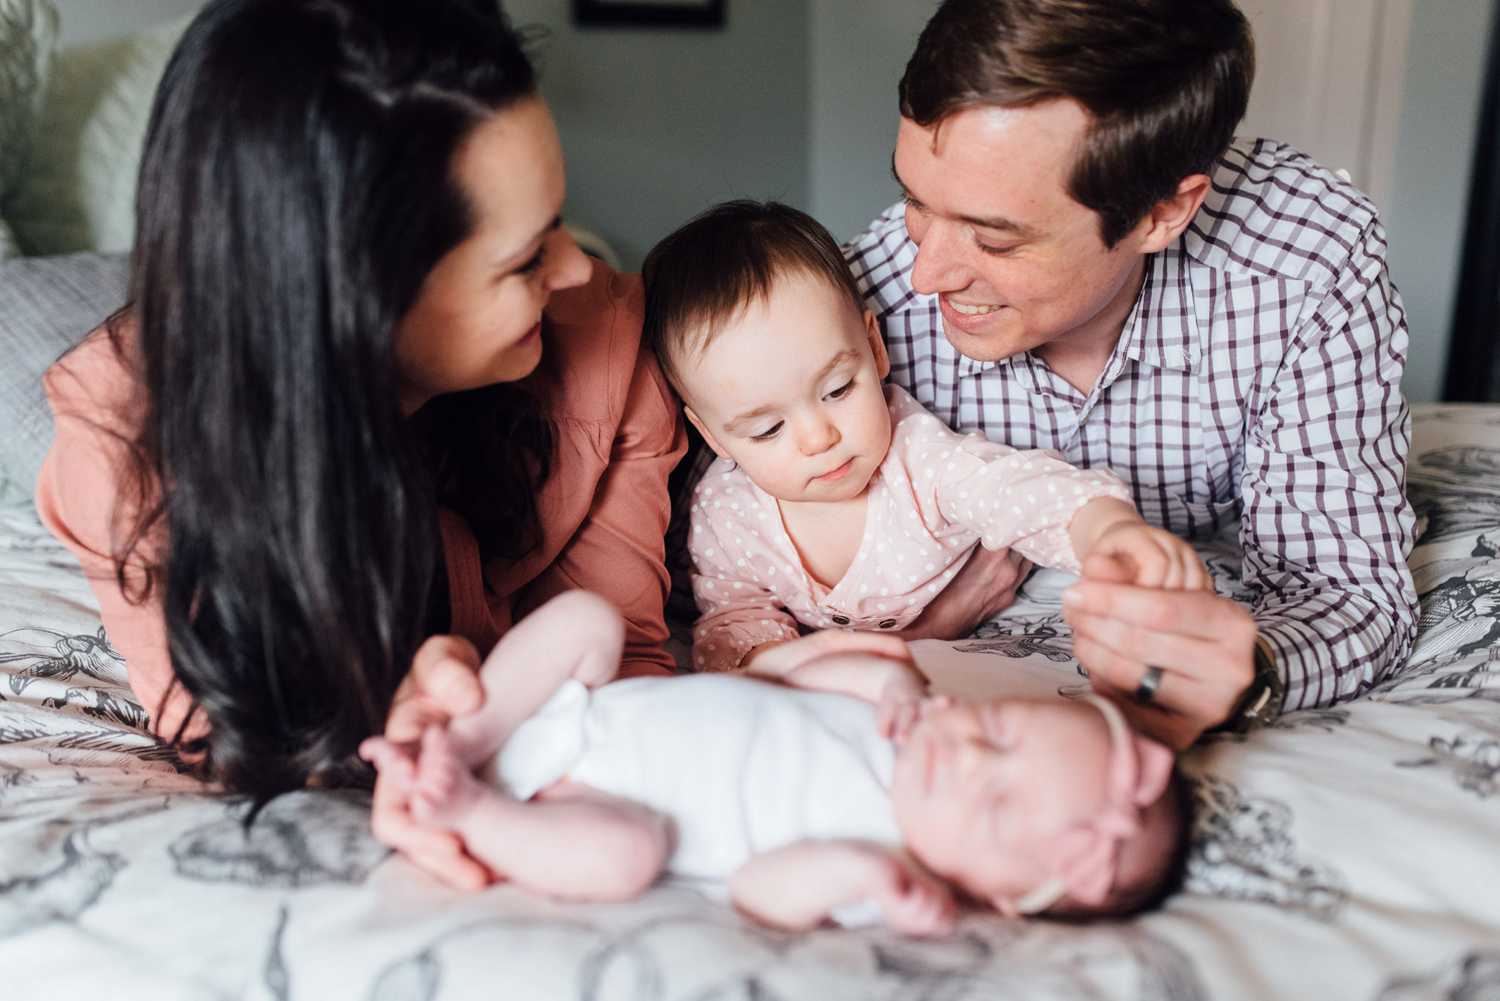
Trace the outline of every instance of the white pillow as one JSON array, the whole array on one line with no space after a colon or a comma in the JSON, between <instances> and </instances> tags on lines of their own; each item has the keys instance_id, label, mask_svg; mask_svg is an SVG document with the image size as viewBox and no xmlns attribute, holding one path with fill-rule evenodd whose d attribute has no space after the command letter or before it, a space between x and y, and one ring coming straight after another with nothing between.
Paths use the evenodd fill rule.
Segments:
<instances>
[{"instance_id":1,"label":"white pillow","mask_svg":"<svg viewBox=\"0 0 1500 1001\"><path fill-rule=\"evenodd\" d=\"M134 239L134 197L141 151L155 90L173 49L190 21L190 16L163 23L122 39L61 50L55 58L29 163L6 216L26 253L37 255L70 253L85 250L118 253L129 251Z\"/></svg>"},{"instance_id":2,"label":"white pillow","mask_svg":"<svg viewBox=\"0 0 1500 1001\"><path fill-rule=\"evenodd\" d=\"M30 155L39 110L44 94L58 27L58 14L50 0L0 0L0 217L24 175ZM20 251L9 226L0 218L0 261Z\"/></svg>"}]
</instances>

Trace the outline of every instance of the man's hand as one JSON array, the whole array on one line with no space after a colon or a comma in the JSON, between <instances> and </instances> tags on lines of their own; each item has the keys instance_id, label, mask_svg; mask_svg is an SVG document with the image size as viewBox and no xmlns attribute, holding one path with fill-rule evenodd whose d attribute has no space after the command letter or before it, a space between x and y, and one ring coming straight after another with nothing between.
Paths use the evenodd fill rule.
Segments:
<instances>
[{"instance_id":1,"label":"man's hand","mask_svg":"<svg viewBox=\"0 0 1500 1001\"><path fill-rule=\"evenodd\" d=\"M1074 631L1075 654L1097 688L1115 696L1132 724L1148 735L1179 750L1192 744L1204 731L1224 721L1254 678L1253 654L1257 631L1249 612L1235 602L1210 591L1169 591L1141 588L1125 582L1128 571L1110 556L1100 555L1084 562L1084 578L1064 593L1064 615ZM1159 684L1151 701L1145 705L1132 698L1150 665L1163 669Z\"/></svg>"},{"instance_id":2,"label":"man's hand","mask_svg":"<svg viewBox=\"0 0 1500 1001\"><path fill-rule=\"evenodd\" d=\"M417 651L411 669L397 691L384 733L385 740L360 749L373 758L386 751L415 746L427 726L442 726L455 717L474 712L484 699L477 671L480 659L472 644L458 636L442 635L429 638ZM459 889L479 889L494 879L488 870L465 852L461 839L452 833L420 826L410 813L410 783L402 781L403 770L399 767L382 767L376 779L372 808L372 829L374 837L438 879ZM399 755L385 753L382 765L394 765Z\"/></svg>"}]
</instances>

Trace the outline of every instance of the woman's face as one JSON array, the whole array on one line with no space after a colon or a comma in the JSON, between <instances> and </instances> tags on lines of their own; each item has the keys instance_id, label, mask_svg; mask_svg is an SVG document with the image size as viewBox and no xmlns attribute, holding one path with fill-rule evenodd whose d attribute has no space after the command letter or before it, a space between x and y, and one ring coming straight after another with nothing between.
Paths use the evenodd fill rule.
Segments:
<instances>
[{"instance_id":1,"label":"woman's face","mask_svg":"<svg viewBox=\"0 0 1500 1001\"><path fill-rule=\"evenodd\" d=\"M545 102L533 96L492 115L473 130L456 154L454 171L471 207L474 225L469 236L440 259L423 282L418 298L398 327L396 350L403 413L411 414L434 396L523 378L534 370L541 358L541 314L553 292L586 283L592 265L559 222L565 190L564 163L555 127Z\"/></svg>"}]
</instances>

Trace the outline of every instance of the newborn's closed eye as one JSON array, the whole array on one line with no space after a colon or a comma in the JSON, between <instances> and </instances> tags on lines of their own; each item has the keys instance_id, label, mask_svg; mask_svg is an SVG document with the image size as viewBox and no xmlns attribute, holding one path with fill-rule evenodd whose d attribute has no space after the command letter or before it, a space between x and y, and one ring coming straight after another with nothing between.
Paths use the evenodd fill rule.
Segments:
<instances>
[{"instance_id":1,"label":"newborn's closed eye","mask_svg":"<svg viewBox=\"0 0 1500 1001\"><path fill-rule=\"evenodd\" d=\"M1001 708L992 706L985 709L982 714L981 719L984 734L995 749L1003 751L1014 751L1019 743L1018 729Z\"/></svg>"}]
</instances>

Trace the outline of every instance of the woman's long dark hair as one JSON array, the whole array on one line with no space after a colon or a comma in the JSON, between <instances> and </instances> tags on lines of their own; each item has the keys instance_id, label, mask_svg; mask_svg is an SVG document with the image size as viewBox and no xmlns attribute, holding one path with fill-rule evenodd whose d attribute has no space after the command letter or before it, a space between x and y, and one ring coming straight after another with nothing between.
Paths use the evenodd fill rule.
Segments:
<instances>
[{"instance_id":1,"label":"woman's long dark hair","mask_svg":"<svg viewBox=\"0 0 1500 1001\"><path fill-rule=\"evenodd\" d=\"M381 730L395 690L425 635L445 627L428 609L445 614L437 506L452 503L476 528L486 555L519 555L536 537L535 491L551 456L550 425L517 388L503 385L434 399L411 421L399 411L395 333L437 261L471 232L471 211L454 173L455 152L482 119L535 92L534 67L496 4L467 0L215 0L193 22L170 61L155 100L142 161L129 314L138 330L139 353L129 353L121 322L114 323L115 347L139 364L146 412L133 446L139 514L115 548L117 576L151 538L161 550L137 602L159 587L174 674L212 729L207 741L176 742L205 755L206 772L260 804L311 779L334 785L369 777L352 754L360 738Z\"/></svg>"}]
</instances>

